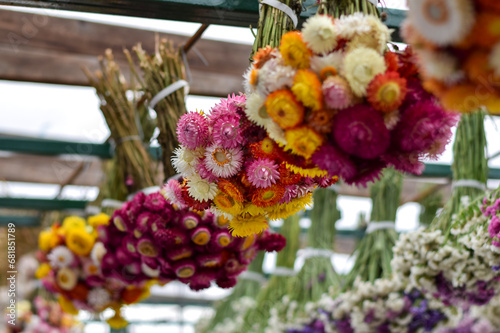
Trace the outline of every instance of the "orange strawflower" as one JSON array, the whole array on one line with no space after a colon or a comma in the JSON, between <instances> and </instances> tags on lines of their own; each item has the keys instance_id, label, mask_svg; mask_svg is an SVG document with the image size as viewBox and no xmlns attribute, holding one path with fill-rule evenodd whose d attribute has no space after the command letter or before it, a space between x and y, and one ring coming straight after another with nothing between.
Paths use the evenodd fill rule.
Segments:
<instances>
[{"instance_id":1,"label":"orange strawflower","mask_svg":"<svg viewBox=\"0 0 500 333\"><path fill-rule=\"evenodd\" d=\"M86 301L88 296L89 291L88 287L84 284L82 283L78 283L75 287L66 294L72 299L75 299L81 301Z\"/></svg>"},{"instance_id":2,"label":"orange strawflower","mask_svg":"<svg viewBox=\"0 0 500 333\"><path fill-rule=\"evenodd\" d=\"M441 97L441 101L444 108L453 111L458 111L463 113L467 113L478 110L482 105L480 100L476 95L476 86L471 84L463 84L459 85L455 85L444 91Z\"/></svg>"},{"instance_id":3,"label":"orange strawflower","mask_svg":"<svg viewBox=\"0 0 500 333\"><path fill-rule=\"evenodd\" d=\"M235 183L237 182L233 180L232 181L225 179L220 179L217 184L220 190L235 200L239 202L243 202L244 199L243 194L243 189Z\"/></svg>"},{"instance_id":4,"label":"orange strawflower","mask_svg":"<svg viewBox=\"0 0 500 333\"><path fill-rule=\"evenodd\" d=\"M406 95L407 90L406 85L406 79L402 78L397 72L386 72L386 73L377 75L370 83L367 89L367 99L375 109L384 112L388 112L396 110L402 103Z\"/></svg>"},{"instance_id":5,"label":"orange strawflower","mask_svg":"<svg viewBox=\"0 0 500 333\"><path fill-rule=\"evenodd\" d=\"M259 207L268 207L277 204L282 198L285 192L285 190L283 186L279 184L275 184L269 187L261 189L262 188L255 189L252 196L252 203Z\"/></svg>"},{"instance_id":6,"label":"orange strawflower","mask_svg":"<svg viewBox=\"0 0 500 333\"><path fill-rule=\"evenodd\" d=\"M254 86L257 85L258 77L258 73L259 71L255 69L252 69L250 75L249 83Z\"/></svg>"},{"instance_id":7,"label":"orange strawflower","mask_svg":"<svg viewBox=\"0 0 500 333\"><path fill-rule=\"evenodd\" d=\"M489 58L490 56L488 52L481 50L477 50L472 53L466 60L464 65L464 69L468 77L471 81L481 85L495 87L500 83L500 78L496 76L494 70L490 65Z\"/></svg>"},{"instance_id":8,"label":"orange strawflower","mask_svg":"<svg viewBox=\"0 0 500 333\"><path fill-rule=\"evenodd\" d=\"M320 109L322 110L318 110L310 112L306 119L307 124L312 128L318 132L323 134L330 133L332 129L332 122L334 117L337 112L336 110Z\"/></svg>"},{"instance_id":9,"label":"orange strawflower","mask_svg":"<svg viewBox=\"0 0 500 333\"><path fill-rule=\"evenodd\" d=\"M399 67L399 60L397 54L389 51L385 53L384 57L387 69L387 71L397 71Z\"/></svg>"},{"instance_id":10,"label":"orange strawflower","mask_svg":"<svg viewBox=\"0 0 500 333\"><path fill-rule=\"evenodd\" d=\"M303 105L312 109L313 110L320 110L323 106L322 82L318 78L315 73L309 70L298 70L296 76L295 74L294 83L291 89L293 93L297 98Z\"/></svg>"},{"instance_id":11,"label":"orange strawflower","mask_svg":"<svg viewBox=\"0 0 500 333\"><path fill-rule=\"evenodd\" d=\"M299 174L295 173L287 168L285 163L280 164L280 165L278 170L280 174L280 183L284 184L285 185L291 185L296 184L301 180L302 176Z\"/></svg>"},{"instance_id":12,"label":"orange strawflower","mask_svg":"<svg viewBox=\"0 0 500 333\"><path fill-rule=\"evenodd\" d=\"M327 79L330 76L334 76L338 74L336 68L329 66L325 67L320 71L320 76L323 81Z\"/></svg>"},{"instance_id":13,"label":"orange strawflower","mask_svg":"<svg viewBox=\"0 0 500 333\"><path fill-rule=\"evenodd\" d=\"M474 39L474 44L488 48L500 41L500 14L497 14L489 12L482 12L477 15L475 24L472 32Z\"/></svg>"},{"instance_id":14,"label":"orange strawflower","mask_svg":"<svg viewBox=\"0 0 500 333\"><path fill-rule=\"evenodd\" d=\"M259 69L269 60L273 58L272 51L274 50L271 46L267 46L259 49L254 55L252 59L254 68Z\"/></svg>"},{"instance_id":15,"label":"orange strawflower","mask_svg":"<svg viewBox=\"0 0 500 333\"><path fill-rule=\"evenodd\" d=\"M280 152L276 144L273 140L269 138L262 139L262 141L250 144L249 146L251 154L255 158L264 158L275 159L279 156Z\"/></svg>"},{"instance_id":16,"label":"orange strawflower","mask_svg":"<svg viewBox=\"0 0 500 333\"><path fill-rule=\"evenodd\" d=\"M447 89L445 85L442 82L435 79L430 79L423 81L422 85L425 90L438 96L441 96Z\"/></svg>"},{"instance_id":17,"label":"orange strawflower","mask_svg":"<svg viewBox=\"0 0 500 333\"><path fill-rule=\"evenodd\" d=\"M312 51L308 48L306 44L302 39L302 34L297 31L291 31L282 36L280 47L280 53L281 53L286 65L289 65L295 68L302 69L309 68L310 62L310 58L312 55Z\"/></svg>"},{"instance_id":18,"label":"orange strawflower","mask_svg":"<svg viewBox=\"0 0 500 333\"><path fill-rule=\"evenodd\" d=\"M294 95L291 91L284 89L278 90L268 95L265 104L268 114L281 128L286 129L293 128L302 123L304 116L304 108L296 99Z\"/></svg>"}]
</instances>

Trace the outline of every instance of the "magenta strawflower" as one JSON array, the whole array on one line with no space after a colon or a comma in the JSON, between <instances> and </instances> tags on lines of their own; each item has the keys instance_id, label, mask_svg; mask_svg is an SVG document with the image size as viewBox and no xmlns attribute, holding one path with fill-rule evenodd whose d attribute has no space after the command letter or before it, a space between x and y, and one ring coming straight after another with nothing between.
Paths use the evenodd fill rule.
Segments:
<instances>
[{"instance_id":1,"label":"magenta strawflower","mask_svg":"<svg viewBox=\"0 0 500 333\"><path fill-rule=\"evenodd\" d=\"M211 233L209 229L205 227L201 226L193 230L191 234L191 241L195 244L201 246L208 244L211 238Z\"/></svg>"},{"instance_id":2,"label":"magenta strawflower","mask_svg":"<svg viewBox=\"0 0 500 333\"><path fill-rule=\"evenodd\" d=\"M312 155L312 160L319 168L328 172L332 176L338 175L344 179L349 179L355 176L356 172L356 167L347 154L332 146L328 145L324 145Z\"/></svg>"},{"instance_id":3,"label":"magenta strawflower","mask_svg":"<svg viewBox=\"0 0 500 333\"><path fill-rule=\"evenodd\" d=\"M335 110L347 108L353 101L353 95L350 86L346 80L338 76L331 76L326 79L323 83L322 89L326 106L331 109Z\"/></svg>"},{"instance_id":4,"label":"magenta strawflower","mask_svg":"<svg viewBox=\"0 0 500 333\"><path fill-rule=\"evenodd\" d=\"M184 245L188 243L188 238L185 232L180 229L174 228L170 229L161 229L154 233L153 236L155 240L156 244L157 244L161 247L166 248L170 248L176 246Z\"/></svg>"},{"instance_id":5,"label":"magenta strawflower","mask_svg":"<svg viewBox=\"0 0 500 333\"><path fill-rule=\"evenodd\" d=\"M112 221L115 226L119 231L126 232L133 229L130 221L126 214L122 211L118 210L114 212L112 219Z\"/></svg>"},{"instance_id":6,"label":"magenta strawflower","mask_svg":"<svg viewBox=\"0 0 500 333\"><path fill-rule=\"evenodd\" d=\"M136 230L138 230L142 233L148 232L150 229L150 227L153 222L153 214L147 211L146 211L139 214L136 220L135 227Z\"/></svg>"},{"instance_id":7,"label":"magenta strawflower","mask_svg":"<svg viewBox=\"0 0 500 333\"><path fill-rule=\"evenodd\" d=\"M247 173L248 181L253 185L258 188L266 188L276 183L276 181L280 179L280 175L278 171L278 165L273 161L269 159L265 158L259 158L248 165L246 169Z\"/></svg>"},{"instance_id":8,"label":"magenta strawflower","mask_svg":"<svg viewBox=\"0 0 500 333\"><path fill-rule=\"evenodd\" d=\"M191 257L193 255L193 251L192 247L188 246L178 246L168 250L165 254L169 260L175 261Z\"/></svg>"},{"instance_id":9,"label":"magenta strawflower","mask_svg":"<svg viewBox=\"0 0 500 333\"><path fill-rule=\"evenodd\" d=\"M188 230L192 229L198 226L198 225L201 221L201 217L197 214L193 212L186 212L182 217L180 222L181 226L182 226Z\"/></svg>"},{"instance_id":10,"label":"magenta strawflower","mask_svg":"<svg viewBox=\"0 0 500 333\"><path fill-rule=\"evenodd\" d=\"M239 127L240 121L240 116L233 114L234 115L220 117L215 123L212 130L212 137L215 144L227 149L231 148L235 148L243 146L246 140L242 135L242 133Z\"/></svg>"},{"instance_id":11,"label":"magenta strawflower","mask_svg":"<svg viewBox=\"0 0 500 333\"><path fill-rule=\"evenodd\" d=\"M224 289L228 289L233 287L236 285L237 281L238 280L234 277L222 277L216 280L216 282L217 286Z\"/></svg>"},{"instance_id":12,"label":"magenta strawflower","mask_svg":"<svg viewBox=\"0 0 500 333\"><path fill-rule=\"evenodd\" d=\"M278 252L282 250L286 245L286 238L279 234L266 230L261 237L258 246L259 244L259 249L263 250L267 252L271 252L275 251Z\"/></svg>"},{"instance_id":13,"label":"magenta strawflower","mask_svg":"<svg viewBox=\"0 0 500 333\"><path fill-rule=\"evenodd\" d=\"M238 275L245 270L246 270L246 266L242 265L237 259L233 258L229 259L228 259L224 265L224 269L228 277L229 276L236 276Z\"/></svg>"},{"instance_id":14,"label":"magenta strawflower","mask_svg":"<svg viewBox=\"0 0 500 333\"><path fill-rule=\"evenodd\" d=\"M334 119L332 132L337 145L346 153L365 159L372 159L380 156L388 149L390 142L390 134L385 125L382 114L368 105L359 104L339 112Z\"/></svg>"},{"instance_id":15,"label":"magenta strawflower","mask_svg":"<svg viewBox=\"0 0 500 333\"><path fill-rule=\"evenodd\" d=\"M193 261L192 260L186 259L173 264L173 269L177 277L183 279L188 278L194 275L196 271L196 267Z\"/></svg>"},{"instance_id":16,"label":"magenta strawflower","mask_svg":"<svg viewBox=\"0 0 500 333\"><path fill-rule=\"evenodd\" d=\"M154 243L153 239L152 239L148 237L144 237L140 239L139 239L137 243L137 252L143 256L152 257L157 257L159 253L158 249L157 248Z\"/></svg>"},{"instance_id":17,"label":"magenta strawflower","mask_svg":"<svg viewBox=\"0 0 500 333\"><path fill-rule=\"evenodd\" d=\"M117 248L115 253L116 257L117 260L123 265L127 265L131 263L136 259L135 257L130 255L128 251L123 248Z\"/></svg>"},{"instance_id":18,"label":"magenta strawflower","mask_svg":"<svg viewBox=\"0 0 500 333\"><path fill-rule=\"evenodd\" d=\"M382 169L387 167L387 163L379 159L370 160L366 160L356 159L354 162L357 168L357 173L352 178L348 178L344 179L347 184L366 187L369 182L374 182L379 179L382 174Z\"/></svg>"},{"instance_id":19,"label":"magenta strawflower","mask_svg":"<svg viewBox=\"0 0 500 333\"><path fill-rule=\"evenodd\" d=\"M400 150L409 153L415 152L422 153L427 153L432 157L443 152L452 135L451 127L455 126L459 116L444 111L438 104L431 100L417 102L411 106L402 113L400 121L394 131L394 138L398 140L397 144Z\"/></svg>"},{"instance_id":20,"label":"magenta strawflower","mask_svg":"<svg viewBox=\"0 0 500 333\"><path fill-rule=\"evenodd\" d=\"M132 235L128 235L124 238L122 239L123 249L132 256L136 257L138 256L137 245L137 240Z\"/></svg>"},{"instance_id":21,"label":"magenta strawflower","mask_svg":"<svg viewBox=\"0 0 500 333\"><path fill-rule=\"evenodd\" d=\"M258 246L253 246L251 247L245 251L239 253L238 258L239 262L245 266L250 264L255 258L259 249Z\"/></svg>"},{"instance_id":22,"label":"magenta strawflower","mask_svg":"<svg viewBox=\"0 0 500 333\"><path fill-rule=\"evenodd\" d=\"M419 153L402 154L399 152L392 154L386 154L382 156L382 159L397 170L413 174L420 175L424 171L425 167L424 163L419 160Z\"/></svg>"},{"instance_id":23,"label":"magenta strawflower","mask_svg":"<svg viewBox=\"0 0 500 333\"><path fill-rule=\"evenodd\" d=\"M183 115L180 119L177 126L177 138L179 143L183 145L189 149L195 149L199 147L204 147L208 144L209 140L209 129L207 120L204 116L196 112L190 112Z\"/></svg>"},{"instance_id":24,"label":"magenta strawflower","mask_svg":"<svg viewBox=\"0 0 500 333\"><path fill-rule=\"evenodd\" d=\"M218 249L224 248L230 245L232 241L232 238L229 232L225 230L221 230L221 231L214 232L211 239L211 245L216 248L220 248Z\"/></svg>"},{"instance_id":25,"label":"magenta strawflower","mask_svg":"<svg viewBox=\"0 0 500 333\"><path fill-rule=\"evenodd\" d=\"M196 259L197 263L200 267L215 267L220 265L222 261L222 258L221 253L216 253L214 254L204 254L198 255Z\"/></svg>"},{"instance_id":26,"label":"magenta strawflower","mask_svg":"<svg viewBox=\"0 0 500 333\"><path fill-rule=\"evenodd\" d=\"M211 269L203 268L197 268L195 274L191 277L190 281L189 286L191 290L197 291L208 288L210 287L211 283L215 278L216 276L215 272Z\"/></svg>"},{"instance_id":27,"label":"magenta strawflower","mask_svg":"<svg viewBox=\"0 0 500 333\"><path fill-rule=\"evenodd\" d=\"M157 192L147 195L144 202L144 207L149 210L156 212L162 211L166 204L165 198L159 193Z\"/></svg>"}]
</instances>

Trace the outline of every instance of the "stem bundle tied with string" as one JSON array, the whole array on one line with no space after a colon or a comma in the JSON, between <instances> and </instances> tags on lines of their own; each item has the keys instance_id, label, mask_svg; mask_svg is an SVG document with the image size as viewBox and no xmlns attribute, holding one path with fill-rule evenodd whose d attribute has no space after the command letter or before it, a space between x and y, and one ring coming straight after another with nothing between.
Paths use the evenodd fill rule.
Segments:
<instances>
[{"instance_id":1,"label":"stem bundle tied with string","mask_svg":"<svg viewBox=\"0 0 500 333\"><path fill-rule=\"evenodd\" d=\"M249 266L248 271L239 276L238 283L234 288L231 294L216 305L214 317L210 320L209 324L198 332L212 332L227 331L227 327L233 327L235 323L232 325L228 325L228 322L237 322L242 320L245 309L235 306L236 302L243 300L246 306L253 308L255 305L255 297L260 291L265 280L262 269L264 258L264 253L260 252L254 260Z\"/></svg>"},{"instance_id":2,"label":"stem bundle tied with string","mask_svg":"<svg viewBox=\"0 0 500 333\"><path fill-rule=\"evenodd\" d=\"M270 311L273 306L281 301L283 297L288 293L288 286L289 282L294 276L293 271L296 254L300 247L300 229L299 220L303 214L295 214L284 220L279 233L287 239L287 244L283 250L277 254L276 267L266 287L260 290L256 298L256 306L248 311L245 315L242 329L246 332L263 332L267 325L268 320L270 316Z\"/></svg>"},{"instance_id":3,"label":"stem bundle tied with string","mask_svg":"<svg viewBox=\"0 0 500 333\"><path fill-rule=\"evenodd\" d=\"M452 170L453 180L452 184L453 188L452 195L440 215L435 218L430 228L442 230L444 235L449 232L452 215L458 212L460 207L484 194L488 177L488 161L486 157L486 148L487 144L484 126L485 112L474 112L476 113L462 115L457 129L455 141L453 147L453 157Z\"/></svg>"},{"instance_id":4,"label":"stem bundle tied with string","mask_svg":"<svg viewBox=\"0 0 500 333\"><path fill-rule=\"evenodd\" d=\"M150 55L143 50L140 44L133 49L138 59L142 73L139 75L134 68L133 61L129 53L125 51L133 74L139 81L150 105L155 111L157 115L157 121L160 132L158 137L158 141L162 149L162 157L165 179L173 176L175 172L171 164L170 160L174 150L178 145L176 130L177 123L182 114L186 113L185 99L187 94L186 69L183 61L182 48L176 49L170 41L163 40L158 42L155 53ZM162 96L169 87L173 90L165 96Z\"/></svg>"},{"instance_id":5,"label":"stem bundle tied with string","mask_svg":"<svg viewBox=\"0 0 500 333\"><path fill-rule=\"evenodd\" d=\"M270 5L265 4L261 4L257 32L253 46L251 57L261 48L268 46L273 48L278 47L282 37L284 34L295 29L294 23L288 14L281 10ZM275 0L289 7L298 17L302 9L303 0Z\"/></svg>"},{"instance_id":6,"label":"stem bundle tied with string","mask_svg":"<svg viewBox=\"0 0 500 333\"><path fill-rule=\"evenodd\" d=\"M284 318L288 321L290 316L302 316L305 312L306 303L318 301L323 294L329 292L333 294L337 293L340 287L340 278L333 268L332 262L334 238L335 238L335 222L340 219L341 215L336 203L338 195L335 190L329 189L317 189L314 193L314 204L311 214L311 225L308 231L308 248L302 250L302 257L305 259L304 264L299 272L294 278L289 281L288 288L288 295L283 300L283 305L279 305L274 310L280 318Z\"/></svg>"},{"instance_id":7,"label":"stem bundle tied with string","mask_svg":"<svg viewBox=\"0 0 500 333\"><path fill-rule=\"evenodd\" d=\"M370 190L372 205L371 221L368 226L366 234L357 246L356 252L356 259L353 268L346 278L344 288L349 288L353 286L354 282L358 279L362 281L373 281L379 278L390 276L391 270L392 248L397 240L398 236L394 228L397 210L399 205L403 179L403 175L392 168L387 168L383 173L381 179L373 184Z\"/></svg>"},{"instance_id":8,"label":"stem bundle tied with string","mask_svg":"<svg viewBox=\"0 0 500 333\"><path fill-rule=\"evenodd\" d=\"M361 0L321 0L319 3L318 13L331 15L336 18L339 18L343 15L350 15L358 12L370 15L374 15L380 17L380 14L375 3L378 3L378 1Z\"/></svg>"},{"instance_id":9,"label":"stem bundle tied with string","mask_svg":"<svg viewBox=\"0 0 500 333\"><path fill-rule=\"evenodd\" d=\"M122 189L112 197L120 200L126 200L126 195L151 186L155 184L151 158L146 147L143 142L144 135L138 110L141 106L137 103L136 94L132 93L134 97L130 98L130 90L134 91L134 85L127 83L112 55L112 51L107 49L104 58L99 58L100 70L93 74L87 69L83 69L90 83L95 89L101 103L100 108L108 125L115 148L116 159L115 164L116 172L123 176L127 194Z\"/></svg>"}]
</instances>

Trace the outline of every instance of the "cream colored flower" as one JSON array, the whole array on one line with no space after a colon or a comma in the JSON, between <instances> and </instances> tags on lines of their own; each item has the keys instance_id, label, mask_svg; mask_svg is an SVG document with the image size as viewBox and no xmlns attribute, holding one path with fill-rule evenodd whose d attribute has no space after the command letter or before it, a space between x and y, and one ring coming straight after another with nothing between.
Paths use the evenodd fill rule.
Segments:
<instances>
[{"instance_id":1,"label":"cream colored flower","mask_svg":"<svg viewBox=\"0 0 500 333\"><path fill-rule=\"evenodd\" d=\"M376 75L380 74L386 71L386 67L384 59L378 52L370 48L360 47L347 53L344 59L344 65L343 72L345 77L349 83L354 94L361 97L366 95L366 90L368 85Z\"/></svg>"},{"instance_id":2,"label":"cream colored flower","mask_svg":"<svg viewBox=\"0 0 500 333\"><path fill-rule=\"evenodd\" d=\"M303 39L311 50L316 53L325 53L333 50L337 45L337 33L335 25L330 17L325 15L316 15L309 18L303 25L302 34Z\"/></svg>"}]
</instances>

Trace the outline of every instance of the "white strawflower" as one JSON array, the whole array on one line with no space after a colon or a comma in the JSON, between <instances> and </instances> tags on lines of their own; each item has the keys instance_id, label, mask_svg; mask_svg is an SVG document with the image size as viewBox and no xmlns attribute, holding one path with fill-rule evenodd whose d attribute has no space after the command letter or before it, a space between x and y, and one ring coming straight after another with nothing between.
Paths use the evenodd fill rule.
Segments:
<instances>
[{"instance_id":1,"label":"white strawflower","mask_svg":"<svg viewBox=\"0 0 500 333\"><path fill-rule=\"evenodd\" d=\"M266 98L261 95L262 94L257 93L253 93L247 97L246 102L245 112L249 120L250 120L259 126L266 128L267 124L273 120L268 114L266 110L265 103Z\"/></svg>"},{"instance_id":2,"label":"white strawflower","mask_svg":"<svg viewBox=\"0 0 500 333\"><path fill-rule=\"evenodd\" d=\"M463 77L463 72L458 70L458 60L453 56L447 53L443 52L431 51L423 50L419 50L417 54L419 58L419 63L421 64L424 74L437 80L452 83L457 81Z\"/></svg>"},{"instance_id":3,"label":"white strawflower","mask_svg":"<svg viewBox=\"0 0 500 333\"><path fill-rule=\"evenodd\" d=\"M111 300L111 296L110 294L106 289L102 288L92 288L89 292L87 298L88 303L94 308L100 310L98 309L102 309L105 307L109 304Z\"/></svg>"},{"instance_id":4,"label":"white strawflower","mask_svg":"<svg viewBox=\"0 0 500 333\"><path fill-rule=\"evenodd\" d=\"M337 45L337 33L336 28L331 18L326 15L316 15L311 17L304 23L302 31L302 37L312 51L316 53L325 53L333 50Z\"/></svg>"},{"instance_id":5,"label":"white strawflower","mask_svg":"<svg viewBox=\"0 0 500 333\"><path fill-rule=\"evenodd\" d=\"M257 85L257 90L262 96L266 96L270 93L274 91L287 88L291 88L294 82L296 71L293 67L284 65L280 54L280 57L278 57L268 60L260 70L259 73L259 77Z\"/></svg>"},{"instance_id":6,"label":"white strawflower","mask_svg":"<svg viewBox=\"0 0 500 333\"><path fill-rule=\"evenodd\" d=\"M61 268L66 267L70 265L74 262L74 256L72 252L65 246L57 246L57 247L53 249L49 255L48 254L47 258L49 261L51 267L56 268Z\"/></svg>"},{"instance_id":7,"label":"white strawflower","mask_svg":"<svg viewBox=\"0 0 500 333\"><path fill-rule=\"evenodd\" d=\"M189 194L195 199L199 201L207 201L213 199L217 193L218 189L217 185L206 180L201 178L199 175L196 174L191 176L188 180L187 185Z\"/></svg>"},{"instance_id":8,"label":"white strawflower","mask_svg":"<svg viewBox=\"0 0 500 333\"><path fill-rule=\"evenodd\" d=\"M332 67L336 69L340 73L342 69L342 66L344 58L344 51L336 51L324 56L312 56L310 60L311 68L315 73L319 75L324 68L328 67Z\"/></svg>"},{"instance_id":9,"label":"white strawflower","mask_svg":"<svg viewBox=\"0 0 500 333\"><path fill-rule=\"evenodd\" d=\"M172 164L176 171L184 176L189 177L196 172L195 166L198 165L200 159L203 155L203 148L198 148L195 150L191 150L183 146L180 146L174 150L174 155L171 160L172 160Z\"/></svg>"},{"instance_id":10,"label":"white strawflower","mask_svg":"<svg viewBox=\"0 0 500 333\"><path fill-rule=\"evenodd\" d=\"M105 247L102 242L96 242L91 252L91 258L95 264L96 264L99 268L102 261L102 259L107 252L106 248Z\"/></svg>"},{"instance_id":11,"label":"white strawflower","mask_svg":"<svg viewBox=\"0 0 500 333\"><path fill-rule=\"evenodd\" d=\"M141 263L141 269L143 273L147 276L151 278L155 278L159 277L160 273L160 269L159 265L157 269L154 269L150 267L144 263Z\"/></svg>"},{"instance_id":12,"label":"white strawflower","mask_svg":"<svg viewBox=\"0 0 500 333\"><path fill-rule=\"evenodd\" d=\"M421 35L428 40L441 46L449 45L461 41L471 30L475 22L475 12L473 2L469 0L408 0L409 12L409 18L412 24Z\"/></svg>"},{"instance_id":13,"label":"white strawflower","mask_svg":"<svg viewBox=\"0 0 500 333\"><path fill-rule=\"evenodd\" d=\"M347 53L344 59L344 66L343 70L345 78L349 83L354 94L360 97L366 96L366 90L368 85L376 75L386 72L386 67L384 58L376 51L370 48L360 47L348 52Z\"/></svg>"}]
</instances>

